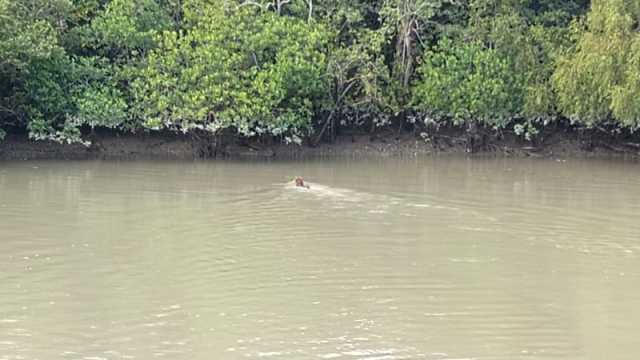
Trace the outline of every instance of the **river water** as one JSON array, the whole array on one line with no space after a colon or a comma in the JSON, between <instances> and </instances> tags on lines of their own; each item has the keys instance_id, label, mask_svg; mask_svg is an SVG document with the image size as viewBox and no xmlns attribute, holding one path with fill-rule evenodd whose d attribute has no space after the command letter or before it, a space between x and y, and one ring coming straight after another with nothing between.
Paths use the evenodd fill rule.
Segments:
<instances>
[{"instance_id":1,"label":"river water","mask_svg":"<svg viewBox=\"0 0 640 360\"><path fill-rule=\"evenodd\" d=\"M640 359L640 165L613 161L496 160L444 157L415 160L319 160L300 162L0 162L0 359L298 359ZM312 186L308 191L285 184L296 175L303 175Z\"/></svg>"}]
</instances>

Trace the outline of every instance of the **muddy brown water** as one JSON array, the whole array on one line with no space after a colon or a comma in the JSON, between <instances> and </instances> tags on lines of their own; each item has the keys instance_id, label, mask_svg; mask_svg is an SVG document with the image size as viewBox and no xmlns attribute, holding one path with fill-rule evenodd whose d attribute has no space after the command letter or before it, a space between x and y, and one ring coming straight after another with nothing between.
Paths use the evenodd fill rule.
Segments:
<instances>
[{"instance_id":1,"label":"muddy brown water","mask_svg":"<svg viewBox=\"0 0 640 360\"><path fill-rule=\"evenodd\" d=\"M640 351L640 165L614 161L580 161L468 159L447 157L416 160L319 160L300 162L0 162L0 359L412 359L639 359ZM312 187L307 191L284 184L295 175L303 175Z\"/></svg>"}]
</instances>

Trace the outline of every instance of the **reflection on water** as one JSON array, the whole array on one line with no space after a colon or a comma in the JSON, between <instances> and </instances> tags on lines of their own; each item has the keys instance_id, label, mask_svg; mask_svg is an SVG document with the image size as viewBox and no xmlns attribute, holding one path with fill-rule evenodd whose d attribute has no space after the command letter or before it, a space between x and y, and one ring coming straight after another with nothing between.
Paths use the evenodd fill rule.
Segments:
<instances>
[{"instance_id":1,"label":"reflection on water","mask_svg":"<svg viewBox=\"0 0 640 360\"><path fill-rule=\"evenodd\" d=\"M251 359L637 359L640 353L635 341L640 330L640 289L640 223L636 220L640 205L637 163L480 160L440 158L409 161L391 160L252 163L216 162L19 162L0 164L0 359ZM288 186L286 181L302 173L312 187L308 190Z\"/></svg>"}]
</instances>

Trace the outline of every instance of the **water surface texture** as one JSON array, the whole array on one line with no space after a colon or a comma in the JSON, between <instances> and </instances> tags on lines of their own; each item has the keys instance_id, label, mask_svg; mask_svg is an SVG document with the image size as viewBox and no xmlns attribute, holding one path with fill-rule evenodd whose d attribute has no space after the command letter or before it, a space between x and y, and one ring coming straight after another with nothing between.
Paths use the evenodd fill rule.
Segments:
<instances>
[{"instance_id":1,"label":"water surface texture","mask_svg":"<svg viewBox=\"0 0 640 360\"><path fill-rule=\"evenodd\" d=\"M418 160L327 160L265 163L233 162L0 162L0 359L284 359L640 359L640 168L637 164L608 161L488 160L444 157ZM285 183L296 175L304 175L312 189L298 189Z\"/></svg>"}]
</instances>

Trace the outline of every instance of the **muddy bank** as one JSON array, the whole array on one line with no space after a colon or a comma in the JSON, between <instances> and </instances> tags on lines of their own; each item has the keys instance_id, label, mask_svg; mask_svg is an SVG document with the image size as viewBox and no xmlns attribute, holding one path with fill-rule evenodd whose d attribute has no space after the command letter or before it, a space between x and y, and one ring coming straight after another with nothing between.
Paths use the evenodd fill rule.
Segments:
<instances>
[{"instance_id":1,"label":"muddy bank","mask_svg":"<svg viewBox=\"0 0 640 360\"><path fill-rule=\"evenodd\" d=\"M206 137L169 133L148 133L138 134L106 132L94 135L91 139L92 144L88 147L78 144L59 144L54 142L29 140L26 135L14 134L0 142L0 160L69 159L179 159L228 158L296 158L329 156L352 157L412 157L439 154L471 154L480 156L561 158L574 157L609 157L640 158L640 139L630 135L614 135L596 130L572 130L552 131L541 135L534 141L527 141L514 134L485 131L470 137L464 130L453 128L418 134L414 133L380 132L372 134L339 135L334 141L322 143L317 146L280 144L276 141L250 141L246 139Z\"/></svg>"},{"instance_id":2,"label":"muddy bank","mask_svg":"<svg viewBox=\"0 0 640 360\"><path fill-rule=\"evenodd\" d=\"M65 160L94 159L129 159L156 158L179 159L192 159L200 156L199 152L201 144L186 136L167 134L131 134L103 133L92 137L90 147L79 144L62 144L50 141L32 141L25 135L8 135L0 144L0 159L9 160L56 159Z\"/></svg>"}]
</instances>

